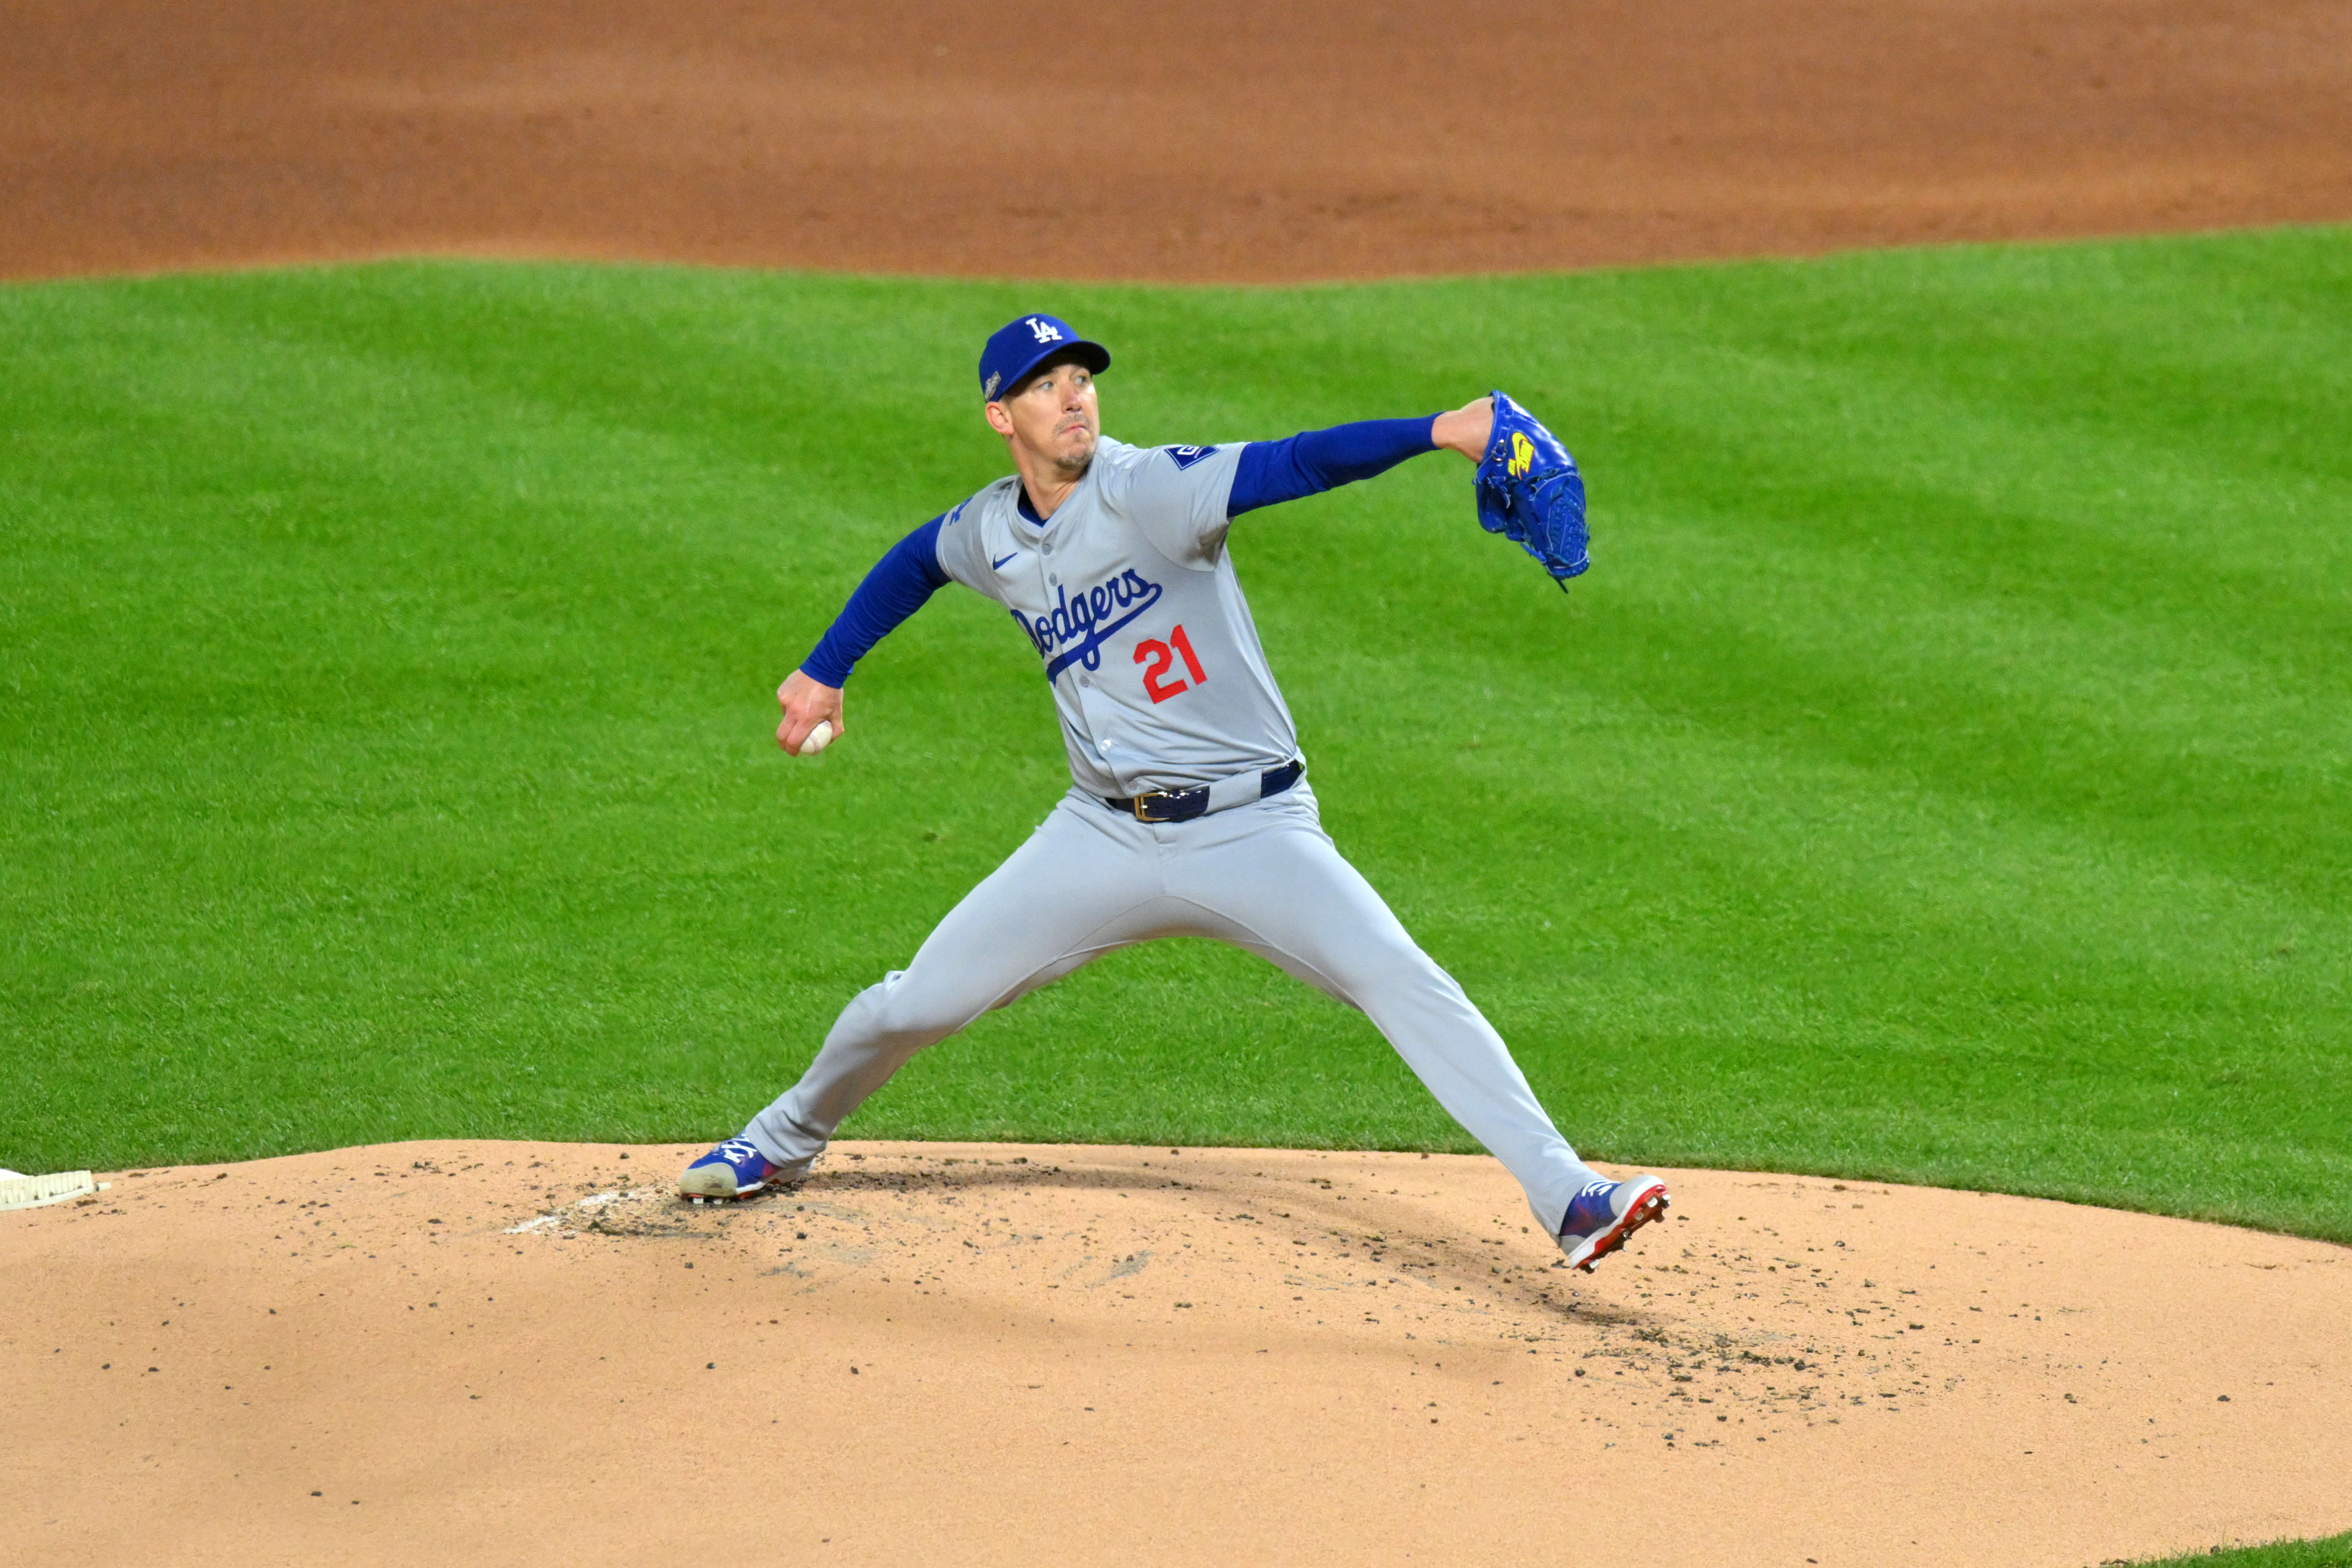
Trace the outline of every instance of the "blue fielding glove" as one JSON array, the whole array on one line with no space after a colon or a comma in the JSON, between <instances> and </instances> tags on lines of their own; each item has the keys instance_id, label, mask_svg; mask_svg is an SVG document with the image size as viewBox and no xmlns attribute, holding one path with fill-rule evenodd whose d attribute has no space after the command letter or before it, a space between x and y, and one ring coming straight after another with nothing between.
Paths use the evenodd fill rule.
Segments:
<instances>
[{"instance_id":1,"label":"blue fielding glove","mask_svg":"<svg viewBox=\"0 0 2352 1568\"><path fill-rule=\"evenodd\" d=\"M1573 459L1556 436L1499 390L1493 393L1494 426L1487 449L1475 472L1475 488L1479 522L1486 531L1505 534L1536 558L1565 592L1566 579L1584 574L1590 567L1584 487Z\"/></svg>"}]
</instances>

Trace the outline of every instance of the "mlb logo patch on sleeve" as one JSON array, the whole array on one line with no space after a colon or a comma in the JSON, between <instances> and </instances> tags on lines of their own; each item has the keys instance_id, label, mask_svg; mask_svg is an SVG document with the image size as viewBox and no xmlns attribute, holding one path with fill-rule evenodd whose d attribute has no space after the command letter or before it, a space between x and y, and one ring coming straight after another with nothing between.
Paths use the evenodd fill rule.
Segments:
<instances>
[{"instance_id":1,"label":"mlb logo patch on sleeve","mask_svg":"<svg viewBox=\"0 0 2352 1568\"><path fill-rule=\"evenodd\" d=\"M1165 448L1180 470L1188 468L1219 449L1214 446L1178 446Z\"/></svg>"}]
</instances>

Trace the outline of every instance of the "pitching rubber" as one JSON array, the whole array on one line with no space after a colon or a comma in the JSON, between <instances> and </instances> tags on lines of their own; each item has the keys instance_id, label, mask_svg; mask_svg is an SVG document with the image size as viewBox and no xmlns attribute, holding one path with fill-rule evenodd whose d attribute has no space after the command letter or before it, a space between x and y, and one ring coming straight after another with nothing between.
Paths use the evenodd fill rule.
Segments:
<instances>
[{"instance_id":1,"label":"pitching rubber","mask_svg":"<svg viewBox=\"0 0 2352 1568\"><path fill-rule=\"evenodd\" d=\"M96 1183L88 1170L39 1175L13 1175L0 1182L0 1212L36 1207L68 1201L95 1193L110 1184Z\"/></svg>"}]
</instances>

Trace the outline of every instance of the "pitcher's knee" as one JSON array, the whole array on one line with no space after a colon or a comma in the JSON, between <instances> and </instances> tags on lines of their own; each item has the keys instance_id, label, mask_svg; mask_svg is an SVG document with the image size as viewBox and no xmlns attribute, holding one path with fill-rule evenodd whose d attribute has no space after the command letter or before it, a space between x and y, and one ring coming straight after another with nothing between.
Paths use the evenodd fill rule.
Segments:
<instances>
[{"instance_id":1,"label":"pitcher's knee","mask_svg":"<svg viewBox=\"0 0 2352 1568\"><path fill-rule=\"evenodd\" d=\"M1351 962L1335 977L1348 999L1370 1014L1383 1007L1433 994L1454 997L1462 994L1458 984L1416 945L1408 941L1399 944L1383 944Z\"/></svg>"},{"instance_id":2,"label":"pitcher's knee","mask_svg":"<svg viewBox=\"0 0 2352 1568\"><path fill-rule=\"evenodd\" d=\"M893 972L880 984L861 994L852 1006L861 1011L864 1028L878 1036L926 1044L954 1032L984 1008L985 1002L976 1003L911 980L908 972Z\"/></svg>"}]
</instances>

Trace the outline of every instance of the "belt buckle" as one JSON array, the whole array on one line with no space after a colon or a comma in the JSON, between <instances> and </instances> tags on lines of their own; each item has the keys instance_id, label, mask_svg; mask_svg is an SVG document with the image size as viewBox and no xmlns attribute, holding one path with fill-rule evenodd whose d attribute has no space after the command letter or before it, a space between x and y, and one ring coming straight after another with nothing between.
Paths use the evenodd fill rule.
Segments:
<instances>
[{"instance_id":1,"label":"belt buckle","mask_svg":"<svg viewBox=\"0 0 2352 1568\"><path fill-rule=\"evenodd\" d=\"M1187 819L1172 816L1166 816L1152 815L1146 803L1155 804L1164 801L1174 801L1199 793L1206 793L1202 789L1159 791L1133 797L1133 808L1138 821L1150 824L1164 824Z\"/></svg>"}]
</instances>

